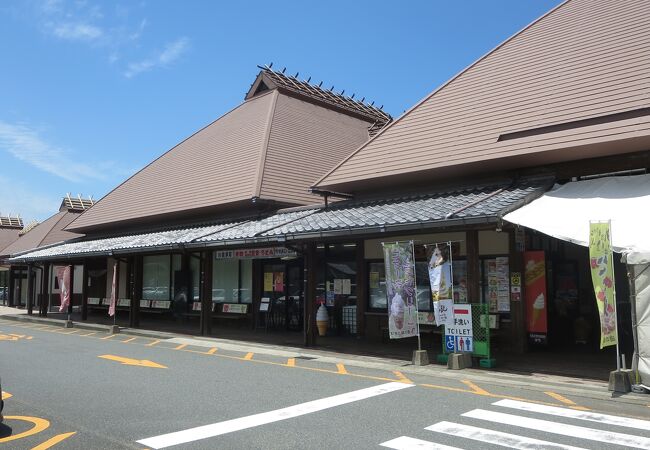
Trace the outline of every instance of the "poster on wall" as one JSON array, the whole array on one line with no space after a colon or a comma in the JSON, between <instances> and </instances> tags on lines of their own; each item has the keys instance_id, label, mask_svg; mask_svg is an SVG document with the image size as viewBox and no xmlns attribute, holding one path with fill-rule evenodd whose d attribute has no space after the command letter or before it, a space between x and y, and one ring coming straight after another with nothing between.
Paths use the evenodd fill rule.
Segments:
<instances>
[{"instance_id":1,"label":"poster on wall","mask_svg":"<svg viewBox=\"0 0 650 450\"><path fill-rule=\"evenodd\" d=\"M386 276L386 287L389 321L389 338L394 339L405 338L419 335L417 304L415 300L416 290L415 267L413 247L413 242L397 242L393 243L382 243L383 247Z\"/></svg>"},{"instance_id":2,"label":"poster on wall","mask_svg":"<svg viewBox=\"0 0 650 450\"><path fill-rule=\"evenodd\" d=\"M496 260L497 293L497 312L510 312L509 265L508 257L497 257Z\"/></svg>"},{"instance_id":3,"label":"poster on wall","mask_svg":"<svg viewBox=\"0 0 650 450\"><path fill-rule=\"evenodd\" d=\"M453 305L454 301L453 282L453 273L451 253L451 241L444 243L439 243L431 247L431 254L429 258L428 270L433 303L433 309L437 325L451 325L453 322Z\"/></svg>"},{"instance_id":4,"label":"poster on wall","mask_svg":"<svg viewBox=\"0 0 650 450\"><path fill-rule=\"evenodd\" d=\"M610 222L590 222L589 253L591 274L600 318L601 332L600 348L617 344L617 324L616 309L615 286L613 268L614 263L611 242Z\"/></svg>"},{"instance_id":5,"label":"poster on wall","mask_svg":"<svg viewBox=\"0 0 650 450\"><path fill-rule=\"evenodd\" d=\"M527 329L530 340L534 343L546 343L548 330L547 327L547 299L546 280L545 257L544 251L528 251L524 253L524 262L525 272L524 276L525 284L526 317Z\"/></svg>"},{"instance_id":6,"label":"poster on wall","mask_svg":"<svg viewBox=\"0 0 650 450\"><path fill-rule=\"evenodd\" d=\"M273 287L275 292L283 292L284 290L284 272L274 272L273 275Z\"/></svg>"},{"instance_id":7,"label":"poster on wall","mask_svg":"<svg viewBox=\"0 0 650 450\"><path fill-rule=\"evenodd\" d=\"M274 277L272 272L265 272L264 275L264 292L272 292L273 290L273 285Z\"/></svg>"}]
</instances>

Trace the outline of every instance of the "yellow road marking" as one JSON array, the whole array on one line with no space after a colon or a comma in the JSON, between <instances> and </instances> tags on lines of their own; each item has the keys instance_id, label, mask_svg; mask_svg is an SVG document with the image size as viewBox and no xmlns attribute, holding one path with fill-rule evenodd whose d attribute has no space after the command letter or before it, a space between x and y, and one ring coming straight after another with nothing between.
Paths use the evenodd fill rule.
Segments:
<instances>
[{"instance_id":1,"label":"yellow road marking","mask_svg":"<svg viewBox=\"0 0 650 450\"><path fill-rule=\"evenodd\" d=\"M3 400L7 399L13 396L11 395L13 394L7 393L9 392L2 391L0 397Z\"/></svg>"},{"instance_id":2,"label":"yellow road marking","mask_svg":"<svg viewBox=\"0 0 650 450\"><path fill-rule=\"evenodd\" d=\"M135 337L133 337L128 339L124 341L123 342L123 343L127 343L132 342L132 341L138 339Z\"/></svg>"},{"instance_id":3,"label":"yellow road marking","mask_svg":"<svg viewBox=\"0 0 650 450\"><path fill-rule=\"evenodd\" d=\"M250 352L245 355L244 360L252 360L254 353L252 352Z\"/></svg>"},{"instance_id":4,"label":"yellow road marking","mask_svg":"<svg viewBox=\"0 0 650 450\"><path fill-rule=\"evenodd\" d=\"M214 347L212 348L205 353L209 354L213 354L217 351L217 347Z\"/></svg>"},{"instance_id":5,"label":"yellow road marking","mask_svg":"<svg viewBox=\"0 0 650 450\"><path fill-rule=\"evenodd\" d=\"M97 332L92 332L85 334L79 336L85 337L90 336L97 334Z\"/></svg>"},{"instance_id":6,"label":"yellow road marking","mask_svg":"<svg viewBox=\"0 0 650 450\"><path fill-rule=\"evenodd\" d=\"M286 366L287 365L289 367L295 367L295 358L288 358Z\"/></svg>"},{"instance_id":7,"label":"yellow road marking","mask_svg":"<svg viewBox=\"0 0 650 450\"><path fill-rule=\"evenodd\" d=\"M186 347L187 347L188 344L182 344L178 345L178 346L173 349L175 350L180 350Z\"/></svg>"},{"instance_id":8,"label":"yellow road marking","mask_svg":"<svg viewBox=\"0 0 650 450\"><path fill-rule=\"evenodd\" d=\"M20 338L25 338L26 336L27 335L23 335L12 333L8 333L9 335L14 336Z\"/></svg>"},{"instance_id":9,"label":"yellow road marking","mask_svg":"<svg viewBox=\"0 0 650 450\"><path fill-rule=\"evenodd\" d=\"M34 435L46 429L50 426L50 422L44 419L39 418L35 417L23 416L5 416L4 419L7 420L18 420L28 422L33 424L34 426L26 431L21 433L3 438L0 438L0 443L4 443Z\"/></svg>"},{"instance_id":10,"label":"yellow road marking","mask_svg":"<svg viewBox=\"0 0 650 450\"><path fill-rule=\"evenodd\" d=\"M463 383L469 387L473 392L479 395L491 395L487 391L481 388L469 380L462 380L462 384Z\"/></svg>"},{"instance_id":11,"label":"yellow road marking","mask_svg":"<svg viewBox=\"0 0 650 450\"><path fill-rule=\"evenodd\" d=\"M581 411L590 411L590 408L579 406L572 406L569 408Z\"/></svg>"},{"instance_id":12,"label":"yellow road marking","mask_svg":"<svg viewBox=\"0 0 650 450\"><path fill-rule=\"evenodd\" d=\"M577 404L576 403L569 399L561 395L551 391L545 391L544 393L549 396L567 405L575 406Z\"/></svg>"},{"instance_id":13,"label":"yellow road marking","mask_svg":"<svg viewBox=\"0 0 650 450\"><path fill-rule=\"evenodd\" d=\"M348 373L344 365L340 363L335 365L338 367L337 368L337 373L342 374L348 374Z\"/></svg>"},{"instance_id":14,"label":"yellow road marking","mask_svg":"<svg viewBox=\"0 0 650 450\"><path fill-rule=\"evenodd\" d=\"M63 334L67 334L65 335L77 333L80 331L78 330L70 330L72 331L62 332L59 333Z\"/></svg>"},{"instance_id":15,"label":"yellow road marking","mask_svg":"<svg viewBox=\"0 0 650 450\"><path fill-rule=\"evenodd\" d=\"M110 335L100 338L101 340L105 340L110 339L116 336L116 334L110 334Z\"/></svg>"},{"instance_id":16,"label":"yellow road marking","mask_svg":"<svg viewBox=\"0 0 650 450\"><path fill-rule=\"evenodd\" d=\"M19 338L18 337L2 334L0 334L0 341L18 341Z\"/></svg>"},{"instance_id":17,"label":"yellow road marking","mask_svg":"<svg viewBox=\"0 0 650 450\"><path fill-rule=\"evenodd\" d=\"M31 449L33 450L45 450L50 448L71 436L76 434L76 432L68 432L70 433L65 433L57 435L50 439Z\"/></svg>"},{"instance_id":18,"label":"yellow road marking","mask_svg":"<svg viewBox=\"0 0 650 450\"><path fill-rule=\"evenodd\" d=\"M399 382L408 383L412 384L414 383L401 372L399 371L393 371L393 372L397 377Z\"/></svg>"},{"instance_id":19,"label":"yellow road marking","mask_svg":"<svg viewBox=\"0 0 650 450\"><path fill-rule=\"evenodd\" d=\"M112 355L100 355L99 358L120 362L121 364L126 365L146 367L155 368L167 368L166 366L147 360L140 360Z\"/></svg>"},{"instance_id":20,"label":"yellow road marking","mask_svg":"<svg viewBox=\"0 0 650 450\"><path fill-rule=\"evenodd\" d=\"M149 347L153 346L158 345L156 344L160 343L160 340L155 340L153 341L150 343L145 345L147 346L151 346Z\"/></svg>"}]
</instances>

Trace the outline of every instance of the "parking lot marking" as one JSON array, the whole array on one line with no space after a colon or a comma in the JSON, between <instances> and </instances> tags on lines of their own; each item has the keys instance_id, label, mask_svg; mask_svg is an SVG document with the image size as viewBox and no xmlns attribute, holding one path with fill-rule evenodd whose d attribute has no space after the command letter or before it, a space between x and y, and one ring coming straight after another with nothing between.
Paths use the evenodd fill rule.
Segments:
<instances>
[{"instance_id":1,"label":"parking lot marking","mask_svg":"<svg viewBox=\"0 0 650 450\"><path fill-rule=\"evenodd\" d=\"M110 339L116 336L116 334L108 334L110 335L100 338L101 340L105 340Z\"/></svg>"},{"instance_id":2,"label":"parking lot marking","mask_svg":"<svg viewBox=\"0 0 650 450\"><path fill-rule=\"evenodd\" d=\"M188 344L182 344L178 345L178 346L173 349L175 350L180 350L186 347L187 347Z\"/></svg>"},{"instance_id":3,"label":"parking lot marking","mask_svg":"<svg viewBox=\"0 0 650 450\"><path fill-rule=\"evenodd\" d=\"M340 363L335 365L337 366L337 373L345 375L348 374L348 373L344 365Z\"/></svg>"},{"instance_id":4,"label":"parking lot marking","mask_svg":"<svg viewBox=\"0 0 650 450\"><path fill-rule=\"evenodd\" d=\"M385 394L415 386L404 383L392 382L329 397L292 406L268 412L225 421L171 433L139 440L137 442L148 447L159 449L213 437L276 422L297 417Z\"/></svg>"},{"instance_id":5,"label":"parking lot marking","mask_svg":"<svg viewBox=\"0 0 650 450\"><path fill-rule=\"evenodd\" d=\"M393 372L397 377L399 381L399 382L406 383L413 383L410 379L405 376L402 372L398 371L393 371Z\"/></svg>"},{"instance_id":6,"label":"parking lot marking","mask_svg":"<svg viewBox=\"0 0 650 450\"><path fill-rule=\"evenodd\" d=\"M469 387L473 392L479 395L489 395L491 394L487 391L481 388L469 380L462 380L462 384L463 383Z\"/></svg>"},{"instance_id":7,"label":"parking lot marking","mask_svg":"<svg viewBox=\"0 0 650 450\"><path fill-rule=\"evenodd\" d=\"M288 358L286 366L287 365L289 367L295 367L295 358Z\"/></svg>"},{"instance_id":8,"label":"parking lot marking","mask_svg":"<svg viewBox=\"0 0 650 450\"><path fill-rule=\"evenodd\" d=\"M161 342L161 341L157 339L145 345L151 347L156 345Z\"/></svg>"},{"instance_id":9,"label":"parking lot marking","mask_svg":"<svg viewBox=\"0 0 650 450\"><path fill-rule=\"evenodd\" d=\"M252 352L250 352L246 354L244 358L246 360L252 360L254 353Z\"/></svg>"},{"instance_id":10,"label":"parking lot marking","mask_svg":"<svg viewBox=\"0 0 650 450\"><path fill-rule=\"evenodd\" d=\"M166 366L147 360L141 360L123 357L118 356L114 355L100 355L99 358L120 362L123 365L137 366L155 368L167 368Z\"/></svg>"},{"instance_id":11,"label":"parking lot marking","mask_svg":"<svg viewBox=\"0 0 650 450\"><path fill-rule=\"evenodd\" d=\"M76 434L76 432L71 432L67 433L64 433L57 435L33 448L31 450L45 450L50 448L64 440Z\"/></svg>"},{"instance_id":12,"label":"parking lot marking","mask_svg":"<svg viewBox=\"0 0 650 450\"><path fill-rule=\"evenodd\" d=\"M575 406L577 404L576 403L569 399L561 395L551 391L545 391L544 393L549 396L567 405Z\"/></svg>"},{"instance_id":13,"label":"parking lot marking","mask_svg":"<svg viewBox=\"0 0 650 450\"><path fill-rule=\"evenodd\" d=\"M5 391L2 391L0 396L2 400L8 399L9 398L13 395Z\"/></svg>"},{"instance_id":14,"label":"parking lot marking","mask_svg":"<svg viewBox=\"0 0 650 450\"><path fill-rule=\"evenodd\" d=\"M85 334L79 336L86 337L91 336L97 334L97 332L92 332Z\"/></svg>"},{"instance_id":15,"label":"parking lot marking","mask_svg":"<svg viewBox=\"0 0 650 450\"><path fill-rule=\"evenodd\" d=\"M137 339L137 337L134 337L127 339L122 342L124 343L128 343L133 341Z\"/></svg>"},{"instance_id":16,"label":"parking lot marking","mask_svg":"<svg viewBox=\"0 0 650 450\"><path fill-rule=\"evenodd\" d=\"M217 351L217 347L214 347L212 348L205 353L209 354L213 354Z\"/></svg>"},{"instance_id":17,"label":"parking lot marking","mask_svg":"<svg viewBox=\"0 0 650 450\"><path fill-rule=\"evenodd\" d=\"M10 436L4 438L0 438L0 444L27 437L38 433L46 429L50 426L50 422L44 419L35 417L23 416L6 416L3 418L7 421L16 420L28 422L33 424L33 427L21 433Z\"/></svg>"}]
</instances>

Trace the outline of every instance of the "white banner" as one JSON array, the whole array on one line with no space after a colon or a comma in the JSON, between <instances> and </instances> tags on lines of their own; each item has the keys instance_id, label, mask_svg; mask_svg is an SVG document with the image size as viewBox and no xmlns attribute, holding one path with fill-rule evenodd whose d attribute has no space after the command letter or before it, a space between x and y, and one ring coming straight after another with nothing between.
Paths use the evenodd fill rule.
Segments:
<instances>
[{"instance_id":1,"label":"white banner","mask_svg":"<svg viewBox=\"0 0 650 450\"><path fill-rule=\"evenodd\" d=\"M392 339L405 338L419 335L419 330L417 304L415 300L416 290L415 268L413 246L412 242L396 242L394 243L383 243L384 258L386 273L386 287L389 321L389 337Z\"/></svg>"}]
</instances>

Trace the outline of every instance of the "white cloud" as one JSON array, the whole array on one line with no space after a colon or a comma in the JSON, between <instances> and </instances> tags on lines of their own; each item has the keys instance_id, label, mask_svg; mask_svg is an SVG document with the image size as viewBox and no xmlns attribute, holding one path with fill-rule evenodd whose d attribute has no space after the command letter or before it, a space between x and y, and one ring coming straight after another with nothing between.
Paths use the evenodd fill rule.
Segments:
<instances>
[{"instance_id":1,"label":"white cloud","mask_svg":"<svg viewBox=\"0 0 650 450\"><path fill-rule=\"evenodd\" d=\"M74 161L69 152L48 143L41 138L37 131L23 124L12 124L0 121L0 151L5 151L16 158L41 170L72 182L78 182L87 179L106 179L105 174L90 165Z\"/></svg>"},{"instance_id":2,"label":"white cloud","mask_svg":"<svg viewBox=\"0 0 650 450\"><path fill-rule=\"evenodd\" d=\"M158 67L165 67L171 64L183 55L189 47L189 39L186 37L182 37L172 42L167 44L164 49L153 56L144 60L128 64L127 69L124 73L124 77L131 78L143 72L151 70Z\"/></svg>"},{"instance_id":3,"label":"white cloud","mask_svg":"<svg viewBox=\"0 0 650 450\"><path fill-rule=\"evenodd\" d=\"M83 23L60 23L52 26L52 31L53 35L61 39L77 41L94 41L100 38L104 35L104 31L100 27Z\"/></svg>"},{"instance_id":4,"label":"white cloud","mask_svg":"<svg viewBox=\"0 0 650 450\"><path fill-rule=\"evenodd\" d=\"M52 193L44 194L34 190L34 186L25 184L20 181L10 179L6 177L0 176L0 191L4 194L0 200L0 215L20 215L24 220L25 225L35 219L41 221L49 217L57 211L63 195L57 196Z\"/></svg>"}]
</instances>

